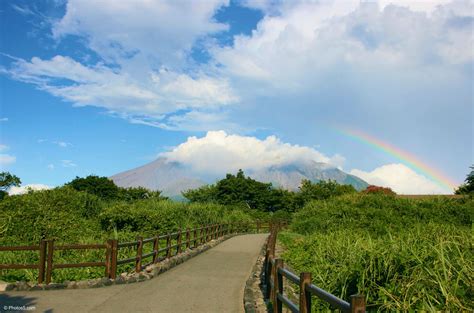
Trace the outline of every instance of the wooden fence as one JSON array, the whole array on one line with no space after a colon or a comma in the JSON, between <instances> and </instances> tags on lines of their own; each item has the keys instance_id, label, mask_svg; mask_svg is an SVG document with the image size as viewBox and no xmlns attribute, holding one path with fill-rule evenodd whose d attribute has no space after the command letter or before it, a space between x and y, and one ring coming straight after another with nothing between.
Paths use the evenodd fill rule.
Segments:
<instances>
[{"instance_id":1,"label":"wooden fence","mask_svg":"<svg viewBox=\"0 0 474 313\"><path fill-rule=\"evenodd\" d=\"M148 238L137 237L137 240L128 242L120 242L116 239L111 239L102 244L75 244L59 245L55 244L55 240L41 240L40 245L18 246L1 246L0 251L36 251L39 253L38 262L34 264L0 264L0 270L21 269L34 269L38 270L38 283L44 283L49 284L52 279L52 274L54 270L69 268L103 267L105 272L104 276L111 279L115 279L117 274L117 266L124 264L135 263L135 271L139 272L149 265L159 262L181 253L184 249L195 248L217 238L243 230L243 225L235 224L216 224L192 229L180 230L176 232L158 235ZM54 257L55 251L72 251L75 250L102 250L104 256L102 260L92 262L74 263L58 263L54 262ZM132 247L135 251L135 255L131 257L123 259L119 259L119 250ZM261 230L270 229L269 224L258 221L250 226L250 230L260 232ZM151 249L144 249L144 247L152 249L147 253L142 252Z\"/></svg>"},{"instance_id":2,"label":"wooden fence","mask_svg":"<svg viewBox=\"0 0 474 313\"><path fill-rule=\"evenodd\" d=\"M366 305L364 295L352 295L350 298L350 303L343 300L318 287L311 283L311 273L303 272L298 275L285 267L283 260L275 257L275 248L278 230L282 225L274 224L271 228L269 236L267 240L267 246L264 264L264 282L267 287L266 289L265 298L271 300L274 313L281 313L283 309L283 305L294 313L307 313L311 312L311 300L313 295L330 304L332 308L340 310L344 312L359 313L365 312ZM283 278L299 286L299 303L295 305L284 293L284 282Z\"/></svg>"}]
</instances>

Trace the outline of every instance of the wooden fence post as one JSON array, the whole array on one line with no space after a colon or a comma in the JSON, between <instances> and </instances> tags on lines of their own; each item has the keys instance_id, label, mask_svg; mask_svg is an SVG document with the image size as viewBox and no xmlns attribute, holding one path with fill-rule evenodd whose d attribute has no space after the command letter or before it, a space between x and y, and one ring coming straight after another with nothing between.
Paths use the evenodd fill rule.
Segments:
<instances>
[{"instance_id":1,"label":"wooden fence post","mask_svg":"<svg viewBox=\"0 0 474 313\"><path fill-rule=\"evenodd\" d=\"M193 233L194 244L194 248L196 248L198 244L197 234L198 234L197 228L194 228Z\"/></svg>"},{"instance_id":2,"label":"wooden fence post","mask_svg":"<svg viewBox=\"0 0 474 313\"><path fill-rule=\"evenodd\" d=\"M157 262L159 258L159 252L158 254L159 246L159 235L157 235L154 240L153 243L153 251L154 253L152 261L154 264L157 263Z\"/></svg>"},{"instance_id":3,"label":"wooden fence post","mask_svg":"<svg viewBox=\"0 0 474 313\"><path fill-rule=\"evenodd\" d=\"M300 273L300 280L299 307L299 312L302 313L310 313L311 311L311 294L307 289L306 291L307 286L311 284L312 277L311 273L307 272L302 272L304 273Z\"/></svg>"},{"instance_id":4,"label":"wooden fence post","mask_svg":"<svg viewBox=\"0 0 474 313\"><path fill-rule=\"evenodd\" d=\"M111 249L110 259L109 263L110 268L109 273L109 278L114 279L116 278L117 269L118 249L118 240L114 239L110 240L108 241L110 241Z\"/></svg>"},{"instance_id":5,"label":"wooden fence post","mask_svg":"<svg viewBox=\"0 0 474 313\"><path fill-rule=\"evenodd\" d=\"M190 230L188 227L186 230L186 249L189 249L190 247Z\"/></svg>"},{"instance_id":6,"label":"wooden fence post","mask_svg":"<svg viewBox=\"0 0 474 313\"><path fill-rule=\"evenodd\" d=\"M364 313L366 312L366 308L365 297L364 295L356 294L357 295L352 295L350 296L351 302L351 313Z\"/></svg>"},{"instance_id":7,"label":"wooden fence post","mask_svg":"<svg viewBox=\"0 0 474 313\"><path fill-rule=\"evenodd\" d=\"M182 249L182 232L181 227L178 232L177 243L177 254L180 254Z\"/></svg>"},{"instance_id":8,"label":"wooden fence post","mask_svg":"<svg viewBox=\"0 0 474 313\"><path fill-rule=\"evenodd\" d=\"M105 265L105 276L106 278L110 278L110 262L112 250L112 246L109 238L109 240L106 241L106 248Z\"/></svg>"},{"instance_id":9,"label":"wooden fence post","mask_svg":"<svg viewBox=\"0 0 474 313\"><path fill-rule=\"evenodd\" d=\"M282 313L282 304L281 300L278 299L278 293L283 294L283 282L282 275L278 272L279 268L283 268L283 260L281 259L275 259L275 265L273 269L273 277L274 289L272 301L273 311L275 313Z\"/></svg>"},{"instance_id":10,"label":"wooden fence post","mask_svg":"<svg viewBox=\"0 0 474 313\"><path fill-rule=\"evenodd\" d=\"M171 233L168 233L167 238L166 244L167 246L167 251L166 258L170 258L171 256Z\"/></svg>"},{"instance_id":11,"label":"wooden fence post","mask_svg":"<svg viewBox=\"0 0 474 313\"><path fill-rule=\"evenodd\" d=\"M38 266L39 272L38 279L38 283L41 284L44 282L45 276L46 259L47 245L47 241L43 239L40 241L39 250L39 268Z\"/></svg>"},{"instance_id":12,"label":"wooden fence post","mask_svg":"<svg viewBox=\"0 0 474 313\"><path fill-rule=\"evenodd\" d=\"M53 264L54 244L54 239L52 240L48 240L47 243L47 259L46 278L46 284L48 284L51 282L51 278L53 269Z\"/></svg>"},{"instance_id":13,"label":"wooden fence post","mask_svg":"<svg viewBox=\"0 0 474 313\"><path fill-rule=\"evenodd\" d=\"M136 262L136 267L135 269L137 273L141 272L142 259L143 245L143 237L138 237L137 251Z\"/></svg>"},{"instance_id":14,"label":"wooden fence post","mask_svg":"<svg viewBox=\"0 0 474 313\"><path fill-rule=\"evenodd\" d=\"M265 283L266 287L265 294L265 299L269 299L270 297L271 285L270 287L271 271L271 267L272 265L271 260L270 251L267 246L265 259L264 263L265 269Z\"/></svg>"}]
</instances>

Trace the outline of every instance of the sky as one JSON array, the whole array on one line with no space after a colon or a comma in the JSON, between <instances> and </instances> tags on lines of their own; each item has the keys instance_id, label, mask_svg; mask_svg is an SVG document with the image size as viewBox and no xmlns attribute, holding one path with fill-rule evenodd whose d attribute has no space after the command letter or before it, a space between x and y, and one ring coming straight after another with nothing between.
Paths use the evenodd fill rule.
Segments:
<instances>
[{"instance_id":1,"label":"sky","mask_svg":"<svg viewBox=\"0 0 474 313\"><path fill-rule=\"evenodd\" d=\"M161 156L198 168L223 173L237 168L255 169L302 159L325 162L365 179L369 183L390 187L400 193L451 193L454 186L462 183L473 161L474 79L474 1L409 1L405 0L355 1L282 1L276 0L246 1L208 0L204 1L26 0L2 0L0 4L0 168L19 176L25 186L40 188L62 185L77 176L97 175L108 176L142 165Z\"/></svg>"}]
</instances>

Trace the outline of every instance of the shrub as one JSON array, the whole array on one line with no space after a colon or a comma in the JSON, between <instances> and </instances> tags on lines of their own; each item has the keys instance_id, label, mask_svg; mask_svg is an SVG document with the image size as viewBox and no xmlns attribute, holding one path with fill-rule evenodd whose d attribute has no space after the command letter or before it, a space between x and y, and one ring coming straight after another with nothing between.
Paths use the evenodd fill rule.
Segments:
<instances>
[{"instance_id":1,"label":"shrub","mask_svg":"<svg viewBox=\"0 0 474 313\"><path fill-rule=\"evenodd\" d=\"M364 191L362 191L363 193L370 194L378 194L393 195L393 196L397 194L390 188L386 187L382 187L373 185L369 185Z\"/></svg>"}]
</instances>

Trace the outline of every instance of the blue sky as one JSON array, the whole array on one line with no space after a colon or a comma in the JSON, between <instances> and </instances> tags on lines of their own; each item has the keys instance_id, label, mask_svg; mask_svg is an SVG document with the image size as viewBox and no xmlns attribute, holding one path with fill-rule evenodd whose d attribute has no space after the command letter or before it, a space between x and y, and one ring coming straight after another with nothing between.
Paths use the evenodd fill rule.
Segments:
<instances>
[{"instance_id":1,"label":"blue sky","mask_svg":"<svg viewBox=\"0 0 474 313\"><path fill-rule=\"evenodd\" d=\"M402 193L427 193L450 192L404 162L343 135L336 130L342 127L362 131L412 154L458 183L462 182L473 160L473 3L443 0L416 2L402 0L373 2L345 1L238 1L210 0L205 2L48 0L28 1L0 1L0 148L2 169L18 175L25 184L61 185L77 176L92 174L107 176L144 164L164 153L170 158L199 167L207 160L202 155L220 155L215 167L224 172L238 166L253 169L302 157L327 162L358 175L372 183L389 186Z\"/></svg>"}]
</instances>

